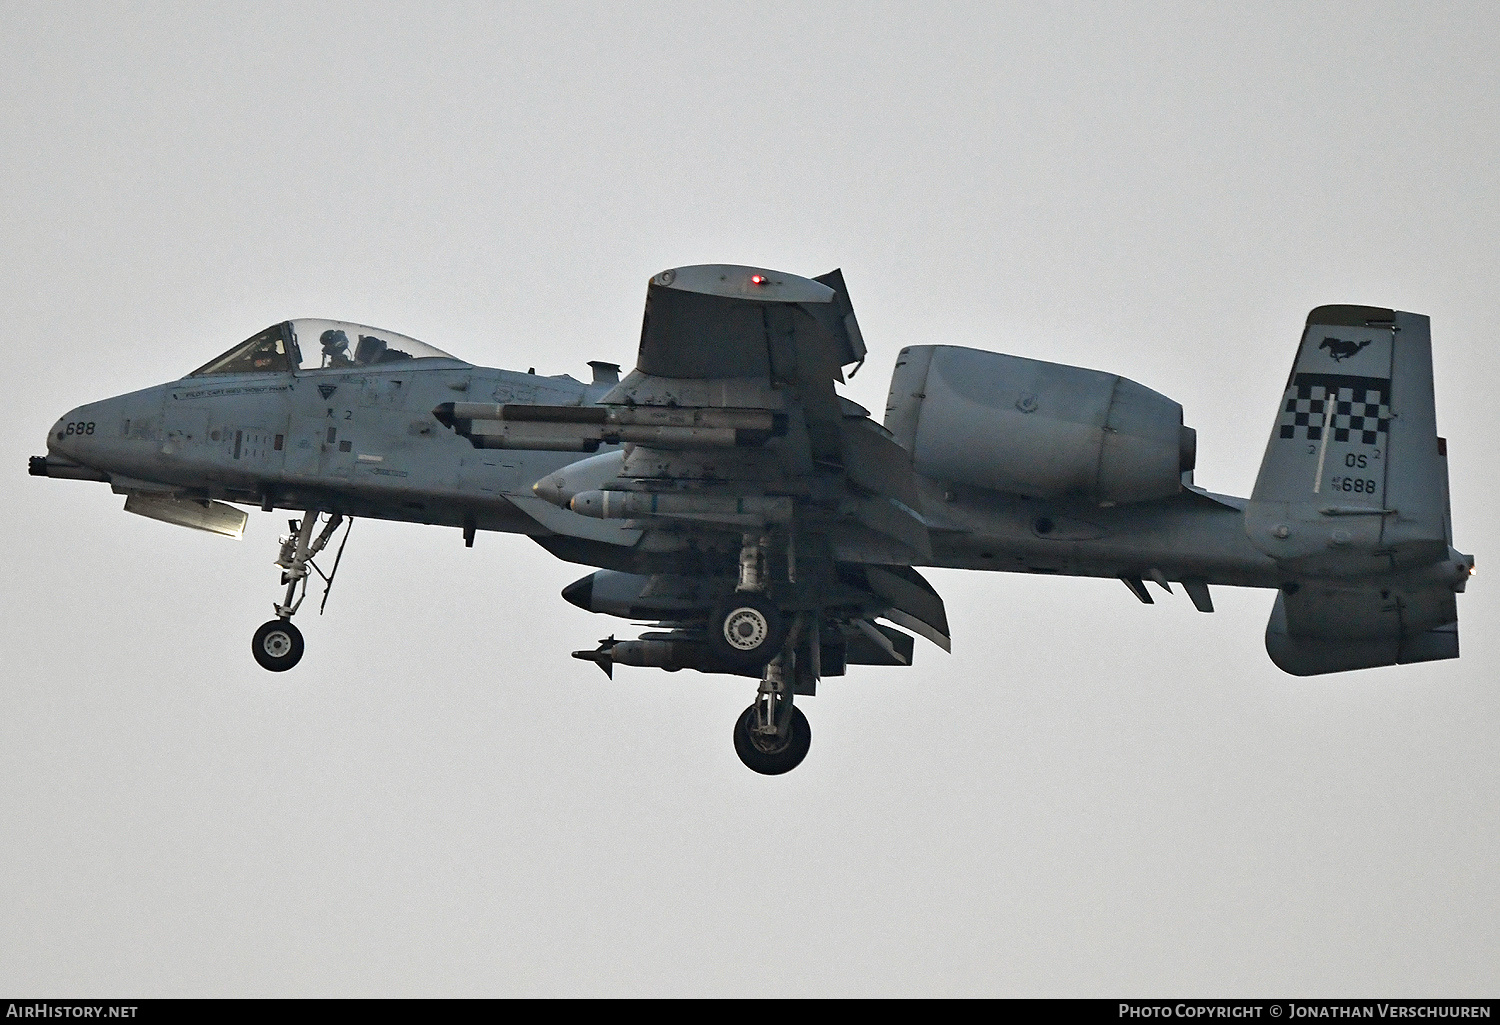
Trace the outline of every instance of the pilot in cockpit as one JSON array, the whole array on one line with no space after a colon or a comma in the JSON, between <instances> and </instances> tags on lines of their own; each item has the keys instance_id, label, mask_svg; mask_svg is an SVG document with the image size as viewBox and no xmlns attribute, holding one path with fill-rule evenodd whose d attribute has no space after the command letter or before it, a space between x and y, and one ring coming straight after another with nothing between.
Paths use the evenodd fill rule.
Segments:
<instances>
[{"instance_id":1,"label":"pilot in cockpit","mask_svg":"<svg viewBox=\"0 0 1500 1025\"><path fill-rule=\"evenodd\" d=\"M372 335L361 335L355 353L355 360L362 365L372 365L394 362L413 358L409 353L390 346L386 340Z\"/></svg>"},{"instance_id":2,"label":"pilot in cockpit","mask_svg":"<svg viewBox=\"0 0 1500 1025\"><path fill-rule=\"evenodd\" d=\"M280 341L269 337L263 337L257 341L249 356L249 362L254 371L264 371L281 369L286 361L281 349Z\"/></svg>"},{"instance_id":3,"label":"pilot in cockpit","mask_svg":"<svg viewBox=\"0 0 1500 1025\"><path fill-rule=\"evenodd\" d=\"M351 366L355 363L348 354L349 343L347 335L343 330L330 329L323 332L320 337L325 367L346 367Z\"/></svg>"}]
</instances>

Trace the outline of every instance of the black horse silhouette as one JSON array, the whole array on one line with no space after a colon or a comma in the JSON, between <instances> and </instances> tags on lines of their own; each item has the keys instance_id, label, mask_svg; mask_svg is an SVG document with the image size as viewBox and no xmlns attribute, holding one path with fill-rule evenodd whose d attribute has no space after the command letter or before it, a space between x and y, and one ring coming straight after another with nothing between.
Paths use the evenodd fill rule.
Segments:
<instances>
[{"instance_id":1,"label":"black horse silhouette","mask_svg":"<svg viewBox=\"0 0 1500 1025\"><path fill-rule=\"evenodd\" d=\"M1371 343L1369 339L1358 342L1347 341L1332 337L1325 337L1319 347L1320 350L1325 349L1329 350L1330 355L1335 361L1339 362L1356 354Z\"/></svg>"}]
</instances>

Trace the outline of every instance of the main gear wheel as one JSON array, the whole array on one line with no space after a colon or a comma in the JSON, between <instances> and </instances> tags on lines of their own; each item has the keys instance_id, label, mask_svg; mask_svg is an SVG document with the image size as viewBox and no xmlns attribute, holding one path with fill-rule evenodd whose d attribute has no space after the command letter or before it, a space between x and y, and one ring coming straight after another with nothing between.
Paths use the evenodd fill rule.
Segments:
<instances>
[{"instance_id":1,"label":"main gear wheel","mask_svg":"<svg viewBox=\"0 0 1500 1025\"><path fill-rule=\"evenodd\" d=\"M737 592L732 598L719 604L711 614L708 626L708 644L719 659L739 668L761 669L780 653L787 634L786 616L763 594L750 592Z\"/></svg>"},{"instance_id":2,"label":"main gear wheel","mask_svg":"<svg viewBox=\"0 0 1500 1025\"><path fill-rule=\"evenodd\" d=\"M795 768L804 760L810 748L811 738L810 724L801 710L794 706L783 713L791 716L784 734L763 728L761 710L758 703L750 705L738 719L734 729L734 743L736 752L744 764L755 772L767 775L785 774Z\"/></svg>"}]
</instances>

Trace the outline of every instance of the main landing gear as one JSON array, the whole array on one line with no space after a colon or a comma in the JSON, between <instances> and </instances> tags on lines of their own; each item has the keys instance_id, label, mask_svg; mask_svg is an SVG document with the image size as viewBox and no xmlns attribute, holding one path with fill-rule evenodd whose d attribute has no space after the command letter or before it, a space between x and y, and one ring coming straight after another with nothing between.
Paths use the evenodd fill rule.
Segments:
<instances>
[{"instance_id":1,"label":"main landing gear","mask_svg":"<svg viewBox=\"0 0 1500 1025\"><path fill-rule=\"evenodd\" d=\"M793 689L786 677L787 656L780 655L767 665L755 702L737 719L734 730L734 744L737 755L748 768L765 775L779 775L790 771L802 762L810 749L811 730L805 715L793 705Z\"/></svg>"},{"instance_id":2,"label":"main landing gear","mask_svg":"<svg viewBox=\"0 0 1500 1025\"><path fill-rule=\"evenodd\" d=\"M715 608L709 624L710 645L720 657L746 668L763 667L762 679L755 702L738 718L734 730L734 748L745 766L764 775L781 775L801 764L810 749L811 731L806 716L793 705L797 676L816 677L811 657L799 666L798 654L803 634L807 632L808 616L800 615L789 632L782 611L765 595L765 568L769 537L746 534L743 539L738 586L732 598Z\"/></svg>"},{"instance_id":3,"label":"main landing gear","mask_svg":"<svg viewBox=\"0 0 1500 1025\"><path fill-rule=\"evenodd\" d=\"M743 537L737 588L731 597L720 602L711 610L708 627L708 645L718 660L743 669L759 669L765 667L779 654L786 640L787 633L785 617L767 595L765 566L770 538L747 532Z\"/></svg>"},{"instance_id":4,"label":"main landing gear","mask_svg":"<svg viewBox=\"0 0 1500 1025\"><path fill-rule=\"evenodd\" d=\"M711 613L708 636L709 647L717 658L734 666L752 670L766 666L781 649L786 638L785 620L775 605L764 594L736 593L732 599L719 603Z\"/></svg>"},{"instance_id":5,"label":"main landing gear","mask_svg":"<svg viewBox=\"0 0 1500 1025\"><path fill-rule=\"evenodd\" d=\"M252 640L252 653L257 663L268 671L283 672L296 666L305 651L301 631L290 622L305 598L309 567L325 580L324 596L319 612L324 607L348 536L348 526L336 555L333 569L325 575L312 559L324 549L345 517L339 513L332 514L322 531L315 534L320 514L311 510L300 521L290 520L291 533L280 538L281 552L275 564L283 570L281 581L286 587L284 600L275 606L276 618L265 623L256 630Z\"/></svg>"}]
</instances>

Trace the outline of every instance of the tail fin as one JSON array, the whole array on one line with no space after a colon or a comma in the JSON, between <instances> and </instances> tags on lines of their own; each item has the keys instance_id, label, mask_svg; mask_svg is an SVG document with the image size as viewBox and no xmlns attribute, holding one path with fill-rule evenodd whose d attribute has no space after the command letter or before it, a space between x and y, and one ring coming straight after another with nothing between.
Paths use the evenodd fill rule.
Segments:
<instances>
[{"instance_id":1,"label":"tail fin","mask_svg":"<svg viewBox=\"0 0 1500 1025\"><path fill-rule=\"evenodd\" d=\"M1300 675L1457 656L1455 592L1461 590L1473 560L1452 550L1445 443L1436 430L1429 319L1424 316L1374 307L1324 306L1311 311L1244 520L1251 543L1277 560L1289 577L1266 632L1268 652L1281 668Z\"/></svg>"},{"instance_id":2,"label":"tail fin","mask_svg":"<svg viewBox=\"0 0 1500 1025\"><path fill-rule=\"evenodd\" d=\"M1436 432L1429 323L1425 316L1369 307L1325 306L1312 310L1252 495L1251 540L1280 561L1326 564L1337 572L1365 572L1442 560L1448 547L1445 445Z\"/></svg>"}]
</instances>

